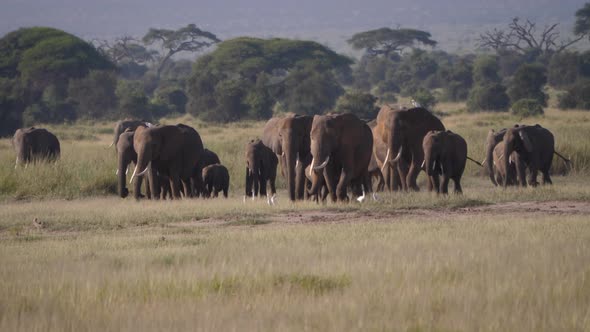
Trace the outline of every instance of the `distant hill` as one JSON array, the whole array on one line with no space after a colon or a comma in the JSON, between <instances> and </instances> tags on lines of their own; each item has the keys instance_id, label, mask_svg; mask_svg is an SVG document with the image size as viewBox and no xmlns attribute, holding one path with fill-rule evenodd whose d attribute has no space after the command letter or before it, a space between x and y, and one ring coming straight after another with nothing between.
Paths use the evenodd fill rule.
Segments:
<instances>
[{"instance_id":1,"label":"distant hill","mask_svg":"<svg viewBox=\"0 0 590 332\"><path fill-rule=\"evenodd\" d=\"M345 39L355 32L385 26L402 26L428 30L441 42L440 48L455 50L468 47L478 33L487 27L505 24L514 16L533 19L540 23L563 22L562 31L570 30L575 11L583 5L585 1L575 0L466 0L448 1L426 0L314 0L283 1L269 0L229 1L225 0L170 0L166 1L146 0L45 0L4 0L0 6L0 35L24 26L49 26L62 29L87 39L98 38L112 38L123 35L141 36L151 27L176 28L193 22L223 38L241 35L294 37L312 39L325 43L339 51L346 51Z\"/></svg>"}]
</instances>

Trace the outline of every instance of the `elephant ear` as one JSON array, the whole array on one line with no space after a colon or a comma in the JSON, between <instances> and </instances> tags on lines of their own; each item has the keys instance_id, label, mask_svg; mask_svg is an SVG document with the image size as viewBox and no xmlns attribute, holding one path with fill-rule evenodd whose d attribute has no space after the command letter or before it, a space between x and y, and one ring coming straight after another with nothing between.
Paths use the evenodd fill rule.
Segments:
<instances>
[{"instance_id":1,"label":"elephant ear","mask_svg":"<svg viewBox=\"0 0 590 332\"><path fill-rule=\"evenodd\" d=\"M533 148L532 144L529 137L527 133L521 130L520 132L519 130L519 135L522 140L524 144L525 148L529 153L532 152Z\"/></svg>"}]
</instances>

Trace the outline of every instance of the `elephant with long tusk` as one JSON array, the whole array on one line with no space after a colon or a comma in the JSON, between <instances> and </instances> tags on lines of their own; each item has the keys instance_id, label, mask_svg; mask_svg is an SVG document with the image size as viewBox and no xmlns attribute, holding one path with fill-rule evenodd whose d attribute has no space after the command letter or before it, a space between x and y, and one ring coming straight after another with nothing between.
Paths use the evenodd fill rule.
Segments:
<instances>
[{"instance_id":1,"label":"elephant with long tusk","mask_svg":"<svg viewBox=\"0 0 590 332\"><path fill-rule=\"evenodd\" d=\"M424 159L424 153L422 147L422 142L427 133L432 130L444 131L445 127L437 117L427 110L421 107L400 110L394 109L384 104L379 112L373 129L374 147L374 153L378 163L381 167L386 182L390 190L419 190L416 180L422 169L421 165Z\"/></svg>"},{"instance_id":2,"label":"elephant with long tusk","mask_svg":"<svg viewBox=\"0 0 590 332\"><path fill-rule=\"evenodd\" d=\"M331 196L332 201L348 201L347 189L352 181L356 181L362 186L366 193L372 193L368 170L373 148L373 142L371 130L367 124L351 113L346 114L314 116L310 135L312 160L310 170L313 179L310 193L316 196L321 185L324 181Z\"/></svg>"}]
</instances>

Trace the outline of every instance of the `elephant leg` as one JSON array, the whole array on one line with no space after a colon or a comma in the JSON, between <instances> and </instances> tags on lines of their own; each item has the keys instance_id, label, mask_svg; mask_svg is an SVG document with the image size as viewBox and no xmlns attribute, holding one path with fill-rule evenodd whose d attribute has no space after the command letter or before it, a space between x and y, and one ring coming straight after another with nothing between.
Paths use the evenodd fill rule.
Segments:
<instances>
[{"instance_id":1,"label":"elephant leg","mask_svg":"<svg viewBox=\"0 0 590 332\"><path fill-rule=\"evenodd\" d=\"M454 193L457 194L462 194L461 179L460 177L456 177L453 179L454 183Z\"/></svg>"},{"instance_id":2,"label":"elephant leg","mask_svg":"<svg viewBox=\"0 0 590 332\"><path fill-rule=\"evenodd\" d=\"M347 191L348 185L349 187L351 180L351 173L350 171L343 168L338 183L336 190L337 195L337 199L341 201L348 201Z\"/></svg>"},{"instance_id":3,"label":"elephant leg","mask_svg":"<svg viewBox=\"0 0 590 332\"><path fill-rule=\"evenodd\" d=\"M516 161L516 165L517 180L520 184L521 185L519 186L526 187L526 166L518 157Z\"/></svg>"},{"instance_id":4,"label":"elephant leg","mask_svg":"<svg viewBox=\"0 0 590 332\"><path fill-rule=\"evenodd\" d=\"M172 195L172 199L180 199L181 197L180 190L181 192L181 182L178 176L176 175L171 175L170 178L170 183Z\"/></svg>"},{"instance_id":5,"label":"elephant leg","mask_svg":"<svg viewBox=\"0 0 590 332\"><path fill-rule=\"evenodd\" d=\"M269 182L270 182L271 196L274 196L276 193L276 177L270 177Z\"/></svg>"},{"instance_id":6,"label":"elephant leg","mask_svg":"<svg viewBox=\"0 0 590 332\"><path fill-rule=\"evenodd\" d=\"M260 197L264 197L267 196L267 185L268 179L264 175L259 178L260 180L259 189Z\"/></svg>"},{"instance_id":7,"label":"elephant leg","mask_svg":"<svg viewBox=\"0 0 590 332\"><path fill-rule=\"evenodd\" d=\"M160 198L160 183L158 177L157 171L154 169L152 169L151 166L148 170L148 180L150 188L151 194L154 200L159 200Z\"/></svg>"},{"instance_id":8,"label":"elephant leg","mask_svg":"<svg viewBox=\"0 0 590 332\"><path fill-rule=\"evenodd\" d=\"M332 202L336 202L337 198L336 193L336 185L335 180L327 169L327 167L323 169L324 177L324 182L331 197L332 201Z\"/></svg>"},{"instance_id":9,"label":"elephant leg","mask_svg":"<svg viewBox=\"0 0 590 332\"><path fill-rule=\"evenodd\" d=\"M434 183L432 177L433 176L427 176L427 188L429 192L432 192L434 189Z\"/></svg>"},{"instance_id":10,"label":"elephant leg","mask_svg":"<svg viewBox=\"0 0 590 332\"><path fill-rule=\"evenodd\" d=\"M430 180L433 184L434 189L438 195L439 192L440 194L440 178L439 174L434 174L429 177L431 178Z\"/></svg>"},{"instance_id":11,"label":"elephant leg","mask_svg":"<svg viewBox=\"0 0 590 332\"><path fill-rule=\"evenodd\" d=\"M552 183L551 177L550 176L548 168L547 170L543 170L542 175L542 182L544 185L547 184L551 185Z\"/></svg>"},{"instance_id":12,"label":"elephant leg","mask_svg":"<svg viewBox=\"0 0 590 332\"><path fill-rule=\"evenodd\" d=\"M445 195L448 194L448 187L450 178L447 175L443 174L442 177L442 181L440 184L440 192Z\"/></svg>"},{"instance_id":13,"label":"elephant leg","mask_svg":"<svg viewBox=\"0 0 590 332\"><path fill-rule=\"evenodd\" d=\"M410 190L409 189L407 180L408 178L408 174L409 168L407 164L403 161L399 161L398 164L398 168L397 166L398 172L399 182L401 186L401 190L406 191Z\"/></svg>"},{"instance_id":14,"label":"elephant leg","mask_svg":"<svg viewBox=\"0 0 590 332\"><path fill-rule=\"evenodd\" d=\"M149 180L147 176L145 176L144 175L143 180L145 183L145 187L146 195L147 199L151 199L152 198L151 191L149 183Z\"/></svg>"},{"instance_id":15,"label":"elephant leg","mask_svg":"<svg viewBox=\"0 0 590 332\"><path fill-rule=\"evenodd\" d=\"M223 194L224 198L228 198L228 186L226 185L223 189Z\"/></svg>"},{"instance_id":16,"label":"elephant leg","mask_svg":"<svg viewBox=\"0 0 590 332\"><path fill-rule=\"evenodd\" d=\"M421 169L420 168L414 161L412 161L409 168L407 178L406 177L407 188L412 190L415 191L419 191L419 188L417 184L417 178Z\"/></svg>"}]
</instances>

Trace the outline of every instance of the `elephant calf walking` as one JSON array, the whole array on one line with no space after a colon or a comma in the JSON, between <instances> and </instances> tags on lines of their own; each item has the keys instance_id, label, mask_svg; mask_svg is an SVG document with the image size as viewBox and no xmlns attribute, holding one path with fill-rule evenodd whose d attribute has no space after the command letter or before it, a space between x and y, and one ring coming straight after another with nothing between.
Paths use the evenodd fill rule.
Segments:
<instances>
[{"instance_id":1,"label":"elephant calf walking","mask_svg":"<svg viewBox=\"0 0 590 332\"><path fill-rule=\"evenodd\" d=\"M462 190L460 181L465 168L467 157L467 145L465 141L461 136L450 131L431 131L426 134L423 140L424 160L423 165L429 178L429 190L435 189L437 193L447 194L449 181L452 179L455 185L455 193L462 193ZM440 182L439 176L442 176L442 182Z\"/></svg>"},{"instance_id":2,"label":"elephant calf walking","mask_svg":"<svg viewBox=\"0 0 590 332\"><path fill-rule=\"evenodd\" d=\"M202 171L203 186L202 190L203 197L218 197L219 192L222 191L225 198L229 197L228 196L228 192L230 180L229 172L225 166L218 164L215 164L204 167Z\"/></svg>"},{"instance_id":3,"label":"elephant calf walking","mask_svg":"<svg viewBox=\"0 0 590 332\"><path fill-rule=\"evenodd\" d=\"M269 197L269 203L273 205L276 192L276 188L275 184L278 159L274 152L263 144L261 140L251 140L246 147L246 188L245 192L246 196L254 197L259 195L262 196L267 196L267 183L270 183L271 193L271 197Z\"/></svg>"}]
</instances>

